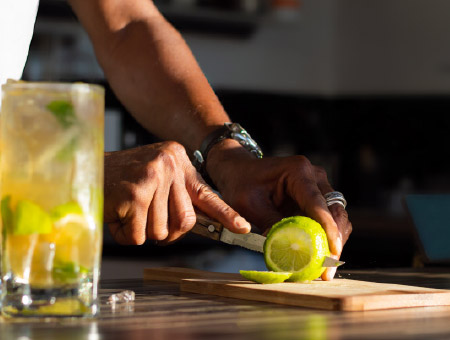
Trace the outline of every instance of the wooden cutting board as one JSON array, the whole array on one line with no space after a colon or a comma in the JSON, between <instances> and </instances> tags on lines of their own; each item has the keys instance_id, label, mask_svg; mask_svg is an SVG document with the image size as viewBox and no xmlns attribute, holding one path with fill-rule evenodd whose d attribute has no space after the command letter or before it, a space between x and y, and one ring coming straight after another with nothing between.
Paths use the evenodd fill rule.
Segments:
<instances>
[{"instance_id":1,"label":"wooden cutting board","mask_svg":"<svg viewBox=\"0 0 450 340\"><path fill-rule=\"evenodd\" d=\"M360 311L399 308L450 305L450 290L444 290L385 283L379 283L345 279L335 279L331 281L324 281L318 280L307 283L258 284L246 280L238 274L220 273L183 268L163 267L161 268L149 268L144 270L144 280L150 280L176 282L180 283L180 291L257 301L330 310L351 311Z\"/></svg>"}]
</instances>

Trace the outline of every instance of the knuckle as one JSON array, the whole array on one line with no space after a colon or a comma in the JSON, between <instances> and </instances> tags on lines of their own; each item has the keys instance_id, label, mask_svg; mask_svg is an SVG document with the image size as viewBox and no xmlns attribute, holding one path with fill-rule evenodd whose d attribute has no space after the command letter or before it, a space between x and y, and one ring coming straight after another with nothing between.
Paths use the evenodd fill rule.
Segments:
<instances>
[{"instance_id":1,"label":"knuckle","mask_svg":"<svg viewBox=\"0 0 450 340\"><path fill-rule=\"evenodd\" d=\"M299 180L302 186L302 187L309 188L309 190L307 190L308 195L311 197L322 196L320 192L316 187L316 182L315 180L311 178L306 176L302 176Z\"/></svg>"},{"instance_id":2,"label":"knuckle","mask_svg":"<svg viewBox=\"0 0 450 340\"><path fill-rule=\"evenodd\" d=\"M201 184L200 186L199 184L195 191L195 194L198 200L203 201L207 201L215 198L216 195L205 185Z\"/></svg>"},{"instance_id":3,"label":"knuckle","mask_svg":"<svg viewBox=\"0 0 450 340\"><path fill-rule=\"evenodd\" d=\"M186 153L184 146L179 143L175 141L169 141L167 142L166 143L166 148L172 152L176 154L183 155L187 154Z\"/></svg>"},{"instance_id":4,"label":"knuckle","mask_svg":"<svg viewBox=\"0 0 450 340\"><path fill-rule=\"evenodd\" d=\"M296 156L292 156L292 161L296 166L303 167L307 167L311 166L311 164L309 160L306 156L302 155L294 155Z\"/></svg>"},{"instance_id":5,"label":"knuckle","mask_svg":"<svg viewBox=\"0 0 450 340\"><path fill-rule=\"evenodd\" d=\"M125 197L126 197L125 201L127 201L131 203L131 208L135 211L142 211L142 210L147 208L147 204L145 199L146 195L145 194L139 186L131 186L128 191L124 192Z\"/></svg>"},{"instance_id":6,"label":"knuckle","mask_svg":"<svg viewBox=\"0 0 450 340\"><path fill-rule=\"evenodd\" d=\"M240 216L236 211L226 204L222 204L224 205L220 208L221 213L225 216L226 216L230 219L233 220L239 217Z\"/></svg>"},{"instance_id":7,"label":"knuckle","mask_svg":"<svg viewBox=\"0 0 450 340\"><path fill-rule=\"evenodd\" d=\"M142 176L144 180L153 180L157 178L158 174L158 173L150 163L146 165L143 171L143 172Z\"/></svg>"},{"instance_id":8,"label":"knuckle","mask_svg":"<svg viewBox=\"0 0 450 340\"><path fill-rule=\"evenodd\" d=\"M314 166L314 170L317 178L324 179L328 178L327 177L327 174L324 168L320 166Z\"/></svg>"},{"instance_id":9,"label":"knuckle","mask_svg":"<svg viewBox=\"0 0 450 340\"><path fill-rule=\"evenodd\" d=\"M165 149L160 149L157 154L155 159L156 161L160 166L174 168L175 163L175 159L173 155Z\"/></svg>"},{"instance_id":10,"label":"knuckle","mask_svg":"<svg viewBox=\"0 0 450 340\"><path fill-rule=\"evenodd\" d=\"M186 232L192 229L196 222L196 216L194 211L192 210L187 210L180 213L180 220L178 228L180 232Z\"/></svg>"},{"instance_id":11,"label":"knuckle","mask_svg":"<svg viewBox=\"0 0 450 340\"><path fill-rule=\"evenodd\" d=\"M302 175L302 177L314 177L314 171L313 167L311 163L307 157L302 155L294 155L296 156L292 156L289 158L288 167L288 171L292 174L298 175Z\"/></svg>"}]
</instances>

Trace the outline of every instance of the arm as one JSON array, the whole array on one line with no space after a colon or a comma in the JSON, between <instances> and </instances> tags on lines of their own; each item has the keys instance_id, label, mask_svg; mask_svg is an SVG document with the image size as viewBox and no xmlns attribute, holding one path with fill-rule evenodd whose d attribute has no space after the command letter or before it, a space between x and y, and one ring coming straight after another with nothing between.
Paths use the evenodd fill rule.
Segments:
<instances>
[{"instance_id":1,"label":"arm","mask_svg":"<svg viewBox=\"0 0 450 340\"><path fill-rule=\"evenodd\" d=\"M208 132L225 122L228 118L181 36L162 16L150 0L68 0L91 39L98 59L113 90L124 105L142 125L162 139L177 141L194 150ZM167 243L176 240L192 228L196 220L194 208L198 208L234 232L244 233L249 231L250 225L223 201L207 186L191 164L184 148L176 142L167 142L105 154L105 196L104 219L117 242L124 244L143 244L147 238Z\"/></svg>"},{"instance_id":2,"label":"arm","mask_svg":"<svg viewBox=\"0 0 450 340\"><path fill-rule=\"evenodd\" d=\"M71 5L92 40L97 57L113 90L124 105L145 128L164 140L176 140L192 151L197 149L208 133L230 120L199 67L196 61L182 37L163 17L151 1L135 0L70 0Z\"/></svg>"}]
</instances>

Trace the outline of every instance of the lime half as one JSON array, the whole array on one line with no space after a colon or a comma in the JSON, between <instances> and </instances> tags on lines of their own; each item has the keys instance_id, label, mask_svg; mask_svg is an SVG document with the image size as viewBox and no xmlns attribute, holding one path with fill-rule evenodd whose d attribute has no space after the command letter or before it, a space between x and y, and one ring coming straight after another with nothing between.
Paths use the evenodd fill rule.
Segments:
<instances>
[{"instance_id":1,"label":"lime half","mask_svg":"<svg viewBox=\"0 0 450 340\"><path fill-rule=\"evenodd\" d=\"M262 271L254 271L240 270L240 274L245 278L252 281L259 283L265 284L280 283L286 281L293 274L289 272L284 272Z\"/></svg>"},{"instance_id":2,"label":"lime half","mask_svg":"<svg viewBox=\"0 0 450 340\"><path fill-rule=\"evenodd\" d=\"M293 272L288 281L300 282L313 280L321 276L325 269L322 265L326 256L330 255L326 234L320 224L310 218L301 216L295 216L286 218L275 224L267 236L264 246L264 256L266 265L268 269L276 272Z\"/></svg>"}]
</instances>

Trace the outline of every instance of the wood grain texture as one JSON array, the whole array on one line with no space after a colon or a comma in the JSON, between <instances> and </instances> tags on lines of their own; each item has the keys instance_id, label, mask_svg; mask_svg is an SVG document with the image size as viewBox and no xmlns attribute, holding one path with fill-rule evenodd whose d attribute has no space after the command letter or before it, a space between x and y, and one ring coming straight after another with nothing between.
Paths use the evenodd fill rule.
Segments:
<instances>
[{"instance_id":1,"label":"wood grain texture","mask_svg":"<svg viewBox=\"0 0 450 340\"><path fill-rule=\"evenodd\" d=\"M172 282L181 283L181 279L206 279L239 280L244 281L245 279L239 274L222 273L216 272L211 272L200 270L187 268L173 267L159 267L155 268L148 268L144 269L144 280L149 281L157 281Z\"/></svg>"},{"instance_id":2,"label":"wood grain texture","mask_svg":"<svg viewBox=\"0 0 450 340\"><path fill-rule=\"evenodd\" d=\"M167 267L161 268L145 269L144 279L174 282L180 282L180 290L188 292L215 295L239 299L250 300L327 310L360 311L413 307L438 306L450 305L450 290L444 290L395 284L360 281L361 280L337 279L330 281L323 281L319 280L308 283L284 283L263 285L244 280L239 274L219 273L183 268L176 268Z\"/></svg>"}]
</instances>

